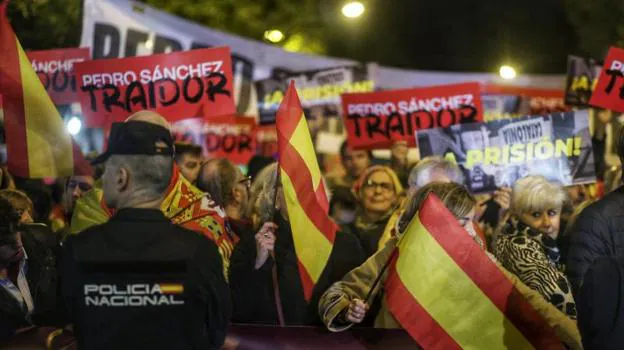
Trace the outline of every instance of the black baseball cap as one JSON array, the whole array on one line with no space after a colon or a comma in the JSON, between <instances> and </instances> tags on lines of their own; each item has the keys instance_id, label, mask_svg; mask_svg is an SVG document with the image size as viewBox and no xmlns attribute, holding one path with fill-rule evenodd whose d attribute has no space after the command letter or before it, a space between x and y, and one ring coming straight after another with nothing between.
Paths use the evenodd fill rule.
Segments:
<instances>
[{"instance_id":1,"label":"black baseball cap","mask_svg":"<svg viewBox=\"0 0 624 350\"><path fill-rule=\"evenodd\" d=\"M151 123L140 121L130 121L121 123L113 123L109 137L108 148L105 152L97 157L92 163L94 165L103 163L112 155L154 155L173 156L174 152L173 140L169 130L161 126Z\"/></svg>"}]
</instances>

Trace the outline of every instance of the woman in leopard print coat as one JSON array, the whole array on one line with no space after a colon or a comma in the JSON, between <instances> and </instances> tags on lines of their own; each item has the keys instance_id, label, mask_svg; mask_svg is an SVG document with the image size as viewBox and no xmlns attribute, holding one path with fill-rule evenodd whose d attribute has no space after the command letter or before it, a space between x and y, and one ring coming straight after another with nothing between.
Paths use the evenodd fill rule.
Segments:
<instances>
[{"instance_id":1,"label":"woman in leopard print coat","mask_svg":"<svg viewBox=\"0 0 624 350\"><path fill-rule=\"evenodd\" d=\"M549 181L542 176L529 176L518 181L514 187L512 197L512 210L510 218L506 222L497 232L493 246L493 253L502 265L516 276L529 287L537 291L547 300L571 318L576 320L576 307L568 280L564 273L564 267L560 260L560 253L555 241L559 232L561 209L566 199L566 195L562 187Z\"/></svg>"}]
</instances>

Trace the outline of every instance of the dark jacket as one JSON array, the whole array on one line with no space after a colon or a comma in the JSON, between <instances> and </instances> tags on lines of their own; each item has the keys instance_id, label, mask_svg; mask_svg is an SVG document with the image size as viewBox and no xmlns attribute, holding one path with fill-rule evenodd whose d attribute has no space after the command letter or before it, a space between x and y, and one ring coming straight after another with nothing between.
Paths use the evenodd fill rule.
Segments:
<instances>
[{"instance_id":1,"label":"dark jacket","mask_svg":"<svg viewBox=\"0 0 624 350\"><path fill-rule=\"evenodd\" d=\"M624 188L620 187L597 202L587 207L578 217L570 236L570 242L567 257L567 273L574 295L576 296L582 284L585 273L591 264L599 257L611 257L624 256Z\"/></svg>"},{"instance_id":2,"label":"dark jacket","mask_svg":"<svg viewBox=\"0 0 624 350\"><path fill-rule=\"evenodd\" d=\"M21 306L4 288L0 287L0 341L11 337L15 330L33 325L44 326L59 326L63 321L61 305L57 304L57 288L58 284L57 271L57 254L59 253L58 236L52 232L47 226L40 224L25 225L21 230L22 241L27 258L26 277L34 306L33 314L27 320L26 311Z\"/></svg>"},{"instance_id":3,"label":"dark jacket","mask_svg":"<svg viewBox=\"0 0 624 350\"><path fill-rule=\"evenodd\" d=\"M106 223L89 229L68 239L63 247L62 284L63 293L70 316L74 323L79 349L193 349L220 348L224 341L225 333L230 314L230 300L229 291L224 277L221 257L214 243L202 235L173 224L158 210L142 209L121 209Z\"/></svg>"},{"instance_id":4,"label":"dark jacket","mask_svg":"<svg viewBox=\"0 0 624 350\"><path fill-rule=\"evenodd\" d=\"M286 325L321 325L321 321L318 315L317 307L320 297L331 284L339 280L349 271L363 263L364 259L361 247L355 237L347 233L337 232L334 246L327 265L314 289L310 304L305 300L299 272L298 262L289 223L284 220L277 214L274 222L279 226L277 236L275 248L275 261L270 256L266 262L260 269L255 270L256 249L255 236L251 227L248 227L248 232L241 235L241 240L234 250L231 259L230 280L234 309L232 321L243 323L270 324L278 324L278 319L274 293L272 272L274 264L276 263L280 297Z\"/></svg>"},{"instance_id":5,"label":"dark jacket","mask_svg":"<svg viewBox=\"0 0 624 350\"><path fill-rule=\"evenodd\" d=\"M387 226L391 216L390 214L375 222L371 223L364 223L364 219L362 218L362 214L358 214L355 221L350 224L341 226L343 232L348 233L356 237L363 249L366 258L370 257L379 250L379 242Z\"/></svg>"},{"instance_id":6,"label":"dark jacket","mask_svg":"<svg viewBox=\"0 0 624 350\"><path fill-rule=\"evenodd\" d=\"M588 350L610 350L621 349L624 344L624 260L607 257L602 257L595 260L586 273L583 285L580 290L577 300L578 314L578 325L582 336L584 348Z\"/></svg>"}]
</instances>

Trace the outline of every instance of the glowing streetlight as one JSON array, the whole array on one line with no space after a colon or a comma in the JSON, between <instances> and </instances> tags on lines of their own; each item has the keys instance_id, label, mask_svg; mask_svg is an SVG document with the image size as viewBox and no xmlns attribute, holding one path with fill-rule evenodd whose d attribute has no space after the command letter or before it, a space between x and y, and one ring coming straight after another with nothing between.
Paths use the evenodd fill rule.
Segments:
<instances>
[{"instance_id":1,"label":"glowing streetlight","mask_svg":"<svg viewBox=\"0 0 624 350\"><path fill-rule=\"evenodd\" d=\"M365 10L365 6L359 1L351 1L347 3L342 7L342 13L345 17L350 18L357 18L361 16L364 12Z\"/></svg>"},{"instance_id":2,"label":"glowing streetlight","mask_svg":"<svg viewBox=\"0 0 624 350\"><path fill-rule=\"evenodd\" d=\"M271 29L264 32L264 38L270 42L274 43L278 43L285 39L285 35L279 30L275 29Z\"/></svg>"},{"instance_id":3,"label":"glowing streetlight","mask_svg":"<svg viewBox=\"0 0 624 350\"><path fill-rule=\"evenodd\" d=\"M504 65L500 67L499 72L501 78L507 80L511 80L516 78L516 72L514 68L508 65Z\"/></svg>"},{"instance_id":4,"label":"glowing streetlight","mask_svg":"<svg viewBox=\"0 0 624 350\"><path fill-rule=\"evenodd\" d=\"M76 135L81 131L82 125L81 121L79 118L75 117L71 117L67 123L66 127L68 131L71 135Z\"/></svg>"}]
</instances>

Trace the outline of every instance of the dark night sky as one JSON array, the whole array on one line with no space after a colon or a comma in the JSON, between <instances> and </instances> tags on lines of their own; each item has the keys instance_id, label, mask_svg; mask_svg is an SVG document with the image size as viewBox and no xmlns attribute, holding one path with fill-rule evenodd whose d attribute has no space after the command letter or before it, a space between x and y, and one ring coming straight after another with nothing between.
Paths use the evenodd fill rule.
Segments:
<instances>
[{"instance_id":1,"label":"dark night sky","mask_svg":"<svg viewBox=\"0 0 624 350\"><path fill-rule=\"evenodd\" d=\"M506 61L512 64L522 73L565 73L567 54L576 52L577 40L573 29L567 21L562 0L486 0L472 1L448 0L368 0L366 15L354 22L328 15L325 22L332 22L334 29L328 39L329 55L376 62L386 65L417 69L496 72L499 66Z\"/></svg>"}]
</instances>

